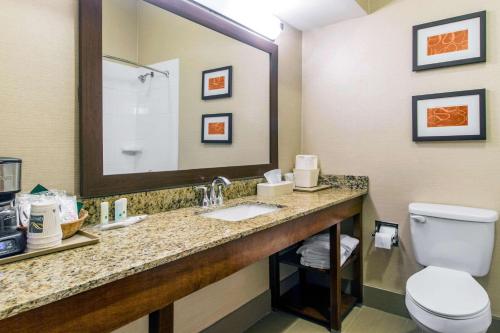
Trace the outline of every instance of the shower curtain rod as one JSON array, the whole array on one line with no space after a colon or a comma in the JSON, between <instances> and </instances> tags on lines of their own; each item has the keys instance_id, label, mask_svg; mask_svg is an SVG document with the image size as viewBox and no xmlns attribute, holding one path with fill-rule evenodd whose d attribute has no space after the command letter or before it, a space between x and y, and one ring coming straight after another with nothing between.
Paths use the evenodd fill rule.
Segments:
<instances>
[{"instance_id":1,"label":"shower curtain rod","mask_svg":"<svg viewBox=\"0 0 500 333\"><path fill-rule=\"evenodd\" d=\"M104 55L101 57L117 61L126 63L132 65L148 69L149 70L163 74L168 78L169 78L169 73L168 71L164 72L153 68L148 66L142 65L128 60L113 56L108 55Z\"/></svg>"}]
</instances>

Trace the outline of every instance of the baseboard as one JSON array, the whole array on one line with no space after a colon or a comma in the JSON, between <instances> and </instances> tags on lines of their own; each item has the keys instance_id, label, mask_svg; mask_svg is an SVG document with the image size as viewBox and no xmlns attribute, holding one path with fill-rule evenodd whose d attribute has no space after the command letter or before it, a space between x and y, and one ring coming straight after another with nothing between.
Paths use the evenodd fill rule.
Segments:
<instances>
[{"instance_id":1,"label":"baseboard","mask_svg":"<svg viewBox=\"0 0 500 333\"><path fill-rule=\"evenodd\" d=\"M371 287L365 285L363 289L364 293L363 298L363 305L381 310L385 312L391 313L397 315L406 317L410 317L405 304L405 295L377 288ZM491 325L487 333L495 333L500 332L500 317L493 316Z\"/></svg>"},{"instance_id":2,"label":"baseboard","mask_svg":"<svg viewBox=\"0 0 500 333\"><path fill-rule=\"evenodd\" d=\"M406 317L410 317L405 304L405 296L401 294L377 288L371 287L365 285L363 289L363 305L401 316Z\"/></svg>"},{"instance_id":3,"label":"baseboard","mask_svg":"<svg viewBox=\"0 0 500 333\"><path fill-rule=\"evenodd\" d=\"M271 312L271 295L270 290L268 290L254 298L242 306L202 331L204 333L222 333L233 332L231 333L243 332L252 326ZM282 280L280 289L285 292L298 283L298 273L294 273Z\"/></svg>"},{"instance_id":4,"label":"baseboard","mask_svg":"<svg viewBox=\"0 0 500 333\"><path fill-rule=\"evenodd\" d=\"M493 316L492 320L492 324L489 328L487 333L496 333L500 332L500 317L497 317Z\"/></svg>"},{"instance_id":5,"label":"baseboard","mask_svg":"<svg viewBox=\"0 0 500 333\"><path fill-rule=\"evenodd\" d=\"M243 332L252 326L258 321L267 315L271 312L271 308L270 304L271 294L269 290L261 294L215 323L201 332L206 333Z\"/></svg>"},{"instance_id":6,"label":"baseboard","mask_svg":"<svg viewBox=\"0 0 500 333\"><path fill-rule=\"evenodd\" d=\"M270 300L271 298L270 291L268 290L248 302L239 308L218 321L201 332L205 333L210 333L243 332L252 326L271 312ZM365 285L363 289L364 293L363 301L363 305L369 307L381 310L385 312L405 317L410 317L405 304L405 295ZM298 282L298 273L293 273L281 282L281 291L285 292ZM493 315L492 324L487 333L496 333L500 332L500 318Z\"/></svg>"}]
</instances>

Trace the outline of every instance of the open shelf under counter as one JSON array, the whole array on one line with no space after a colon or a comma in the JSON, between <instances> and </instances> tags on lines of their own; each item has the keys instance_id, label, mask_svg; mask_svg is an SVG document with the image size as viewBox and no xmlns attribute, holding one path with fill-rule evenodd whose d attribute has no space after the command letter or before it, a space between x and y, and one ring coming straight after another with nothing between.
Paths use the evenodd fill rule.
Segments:
<instances>
[{"instance_id":1,"label":"open shelf under counter","mask_svg":"<svg viewBox=\"0 0 500 333\"><path fill-rule=\"evenodd\" d=\"M329 297L330 293L329 288L316 285L309 284L305 286L296 285L280 297L279 305L279 309L327 327L330 325L331 310ZM355 297L347 294L342 294L340 309L342 319L345 318L356 304L357 300Z\"/></svg>"},{"instance_id":2,"label":"open shelf under counter","mask_svg":"<svg viewBox=\"0 0 500 333\"><path fill-rule=\"evenodd\" d=\"M271 256L269 260L270 270L271 304L273 309L287 312L322 325L332 331L341 331L342 321L356 304L363 304L363 257L362 222L361 213L352 215L352 236L358 239L360 243L343 265L340 265L342 249L341 242L341 226L344 218L323 231L329 230L329 258L331 263L339 263L330 265L330 269L319 269L303 265L300 263L301 255L295 253L306 238ZM280 268L281 264L289 265L298 268L298 284L283 294L280 290ZM348 267L353 269L349 271L348 285L343 288L343 273ZM325 217L331 219L335 217L331 215ZM349 295L343 292L349 289Z\"/></svg>"}]
</instances>

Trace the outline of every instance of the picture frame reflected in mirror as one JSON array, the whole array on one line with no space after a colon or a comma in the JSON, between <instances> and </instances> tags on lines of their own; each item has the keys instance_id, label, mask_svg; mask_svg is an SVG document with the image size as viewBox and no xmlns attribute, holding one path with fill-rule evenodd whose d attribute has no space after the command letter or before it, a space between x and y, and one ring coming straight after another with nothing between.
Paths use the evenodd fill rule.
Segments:
<instances>
[{"instance_id":1,"label":"picture frame reflected in mirror","mask_svg":"<svg viewBox=\"0 0 500 333\"><path fill-rule=\"evenodd\" d=\"M201 139L202 143L209 143L228 144L232 144L232 113L222 113L218 114L208 114L202 115L202 137Z\"/></svg>"}]
</instances>

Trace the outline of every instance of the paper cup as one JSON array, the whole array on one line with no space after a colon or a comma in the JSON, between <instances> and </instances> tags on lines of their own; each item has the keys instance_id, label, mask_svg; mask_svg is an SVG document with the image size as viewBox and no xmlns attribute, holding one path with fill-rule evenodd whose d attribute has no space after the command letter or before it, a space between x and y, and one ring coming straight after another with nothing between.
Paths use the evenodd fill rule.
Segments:
<instances>
[{"instance_id":1,"label":"paper cup","mask_svg":"<svg viewBox=\"0 0 500 333\"><path fill-rule=\"evenodd\" d=\"M27 233L27 244L29 248L37 247L52 246L62 239L61 218L59 207L56 201L50 200L37 203L33 203L31 206L30 216Z\"/></svg>"}]
</instances>

